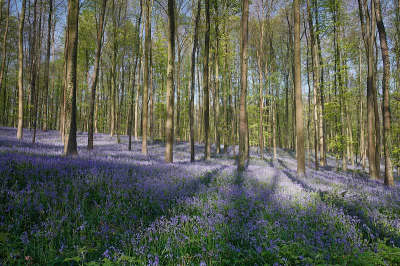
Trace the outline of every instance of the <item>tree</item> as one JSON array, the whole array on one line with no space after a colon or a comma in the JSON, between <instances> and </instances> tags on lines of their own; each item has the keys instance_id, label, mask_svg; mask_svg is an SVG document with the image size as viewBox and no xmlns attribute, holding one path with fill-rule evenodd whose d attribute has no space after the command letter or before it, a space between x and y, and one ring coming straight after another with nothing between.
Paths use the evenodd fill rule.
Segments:
<instances>
[{"instance_id":1,"label":"tree","mask_svg":"<svg viewBox=\"0 0 400 266\"><path fill-rule=\"evenodd\" d=\"M3 44L2 50L3 48L2 55L2 60L0 68L0 93L2 89L3 80L3 76L5 71L6 66L7 50L7 39L9 26L10 16L10 0L8 0L7 3L8 3L7 6L6 25L4 31L3 41L2 46ZM1 9L3 7L1 6L0 6Z\"/></svg>"},{"instance_id":2,"label":"tree","mask_svg":"<svg viewBox=\"0 0 400 266\"><path fill-rule=\"evenodd\" d=\"M23 32L25 16L26 0L22 1L21 9L19 26L18 49L19 50L18 55L18 96L19 94L18 101L18 120L17 139L22 139L23 135L23 109L24 111L23 102L23 97L24 99L23 92L23 52L24 54L23 47Z\"/></svg>"},{"instance_id":3,"label":"tree","mask_svg":"<svg viewBox=\"0 0 400 266\"><path fill-rule=\"evenodd\" d=\"M146 0L145 5L145 18L146 16L145 25L145 38L144 65L144 69L143 92L143 96L142 100L143 108L142 113L143 111L143 119L142 130L143 134L142 139L142 155L148 155L147 141L147 137L148 115L148 94L149 72L149 52L151 41L151 33L150 29L151 25L150 16L150 0Z\"/></svg>"},{"instance_id":4,"label":"tree","mask_svg":"<svg viewBox=\"0 0 400 266\"><path fill-rule=\"evenodd\" d=\"M375 33L375 6L374 1L371 1L371 12L369 12L367 2L366 0L358 0L359 8L359 14L361 25L362 32L366 54L367 60L368 69L367 80L367 120L368 142L368 151L369 173L371 178L375 179L379 179L379 172L376 166L377 166L375 132L374 114L375 116L374 107L374 101L375 103L374 94L374 53Z\"/></svg>"},{"instance_id":5,"label":"tree","mask_svg":"<svg viewBox=\"0 0 400 266\"><path fill-rule=\"evenodd\" d=\"M66 73L65 80L67 96L66 106L65 133L64 153L68 156L77 156L77 149L76 132L77 128L76 121L76 102L77 80L77 59L78 37L79 4L79 0L69 0L68 3L67 28L66 49Z\"/></svg>"},{"instance_id":6,"label":"tree","mask_svg":"<svg viewBox=\"0 0 400 266\"><path fill-rule=\"evenodd\" d=\"M297 174L300 178L305 176L305 161L304 138L303 126L302 103L301 80L301 64L300 41L300 21L299 0L294 0L293 3L294 29L294 81L296 117L296 123L297 151Z\"/></svg>"},{"instance_id":7,"label":"tree","mask_svg":"<svg viewBox=\"0 0 400 266\"><path fill-rule=\"evenodd\" d=\"M43 131L46 131L48 126L48 102L49 80L49 69L50 61L51 39L52 22L53 4L53 0L49 0L49 4L48 23L47 42L46 53L45 67L44 76L44 85L45 93L44 97L43 116L43 128L42 126Z\"/></svg>"},{"instance_id":8,"label":"tree","mask_svg":"<svg viewBox=\"0 0 400 266\"><path fill-rule=\"evenodd\" d=\"M106 8L107 0L102 0L102 2L97 32L96 49L96 53L95 58L94 69L92 78L91 93L90 108L89 112L88 131L88 142L87 149L89 150L93 149L93 145L94 123L94 112L96 97L96 87L98 82L99 68L102 44L102 40L104 32L103 30L104 24L104 20Z\"/></svg>"},{"instance_id":9,"label":"tree","mask_svg":"<svg viewBox=\"0 0 400 266\"><path fill-rule=\"evenodd\" d=\"M132 143L132 136L133 124L132 126L133 114L134 96L136 81L136 75L138 62L140 54L140 45L141 39L140 35L141 23L141 19L143 10L142 5L142 0L140 0L140 11L138 17L137 15L136 24L137 31L136 38L134 48L134 57L133 76L132 80L131 97L129 116L130 117L128 127L129 140L128 145L128 150L131 151ZM137 136L136 129L136 121L135 122L135 137ZM137 115L136 115L135 115L135 119L137 120ZM139 72L140 70L140 65L139 67ZM136 111L135 109L135 114L136 114Z\"/></svg>"},{"instance_id":10,"label":"tree","mask_svg":"<svg viewBox=\"0 0 400 266\"><path fill-rule=\"evenodd\" d=\"M388 48L386 32L382 17L381 4L380 0L373 0L376 7L376 21L380 40L382 57L383 65L383 79L382 83L383 97L383 108L382 112L383 116L383 129L384 133L383 140L383 144L385 160L385 174L384 181L385 185L392 186L394 185L392 164L390 154L390 134L391 118L389 93L390 79L390 65L389 50Z\"/></svg>"},{"instance_id":11,"label":"tree","mask_svg":"<svg viewBox=\"0 0 400 266\"><path fill-rule=\"evenodd\" d=\"M261 0L261 5L262 13L261 18L259 18L260 29L261 33L259 45L257 51L257 60L259 75L259 141L260 157L262 161L264 158L264 147L263 116L264 118L263 109L264 102L263 85L263 69L262 60L264 52L263 50L264 38L264 20L263 22L264 16L264 0Z\"/></svg>"},{"instance_id":12,"label":"tree","mask_svg":"<svg viewBox=\"0 0 400 266\"><path fill-rule=\"evenodd\" d=\"M205 0L205 10L206 20L205 39L205 43L203 61L203 75L204 105L204 127L205 149L205 160L209 160L211 153L210 132L209 109L209 52L210 46L209 48L210 42L210 13L209 0Z\"/></svg>"},{"instance_id":13,"label":"tree","mask_svg":"<svg viewBox=\"0 0 400 266\"><path fill-rule=\"evenodd\" d=\"M318 143L319 137L319 117L318 112L319 98L318 94L319 90L319 84L318 53L314 30L313 17L310 4L310 0L307 0L307 8L309 28L310 32L311 50L312 63L313 75L313 81L314 91L313 95L314 105L314 129L315 129L314 133L314 138L315 160L315 169L318 170L319 168L319 161L318 157L319 141Z\"/></svg>"},{"instance_id":14,"label":"tree","mask_svg":"<svg viewBox=\"0 0 400 266\"><path fill-rule=\"evenodd\" d=\"M166 142L165 163L172 163L173 161L174 124L174 73L175 51L175 5L174 0L168 0L168 54L167 77L167 116L165 128L166 134Z\"/></svg>"},{"instance_id":15,"label":"tree","mask_svg":"<svg viewBox=\"0 0 400 266\"><path fill-rule=\"evenodd\" d=\"M191 157L190 162L194 162L195 158L194 135L194 106L195 84L195 74L196 52L198 44L198 30L200 18L201 4L201 0L198 0L196 17L195 18L194 32L193 39L193 46L191 58L191 71L190 102L189 110L190 114L189 113L190 119L190 143Z\"/></svg>"},{"instance_id":16,"label":"tree","mask_svg":"<svg viewBox=\"0 0 400 266\"><path fill-rule=\"evenodd\" d=\"M239 153L238 168L238 172L244 171L245 167L246 161L248 154L246 147L248 144L248 137L246 140L246 135L248 134L247 121L247 110L246 106L247 86L247 75L248 53L248 28L249 6L249 0L242 0L242 8L241 31L242 29L241 38L241 81L240 100L239 123Z\"/></svg>"}]
</instances>

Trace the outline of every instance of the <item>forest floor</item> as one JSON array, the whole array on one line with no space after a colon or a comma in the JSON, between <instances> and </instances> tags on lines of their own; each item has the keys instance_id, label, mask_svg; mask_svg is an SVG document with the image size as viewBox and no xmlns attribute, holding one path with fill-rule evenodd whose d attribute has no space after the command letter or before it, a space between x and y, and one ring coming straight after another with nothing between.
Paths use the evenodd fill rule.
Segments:
<instances>
[{"instance_id":1,"label":"forest floor","mask_svg":"<svg viewBox=\"0 0 400 266\"><path fill-rule=\"evenodd\" d=\"M38 132L36 143L32 145L30 130L24 130L24 141L16 141L16 129L0 127L0 265L111 265L115 264L136 265L329 265L400 265L400 189L398 177L394 188L383 187L383 180L371 180L361 171L335 172L335 160L328 161L330 166L317 171L307 168L307 178L296 178L296 161L292 152L278 149L278 160L272 160L271 154L267 150L265 160L260 160L256 150L252 150L250 163L245 173L238 175L233 154L212 156L210 161L202 161L203 147L196 144L197 161L189 163L190 149L187 141L174 144L174 164L164 164L165 145L161 142L150 143L148 156L141 155L141 141L134 141L132 151L128 151L126 135L120 137L121 142L107 134L95 134L94 150L86 151L87 133L78 133L78 158L62 157L63 147L58 131Z\"/></svg>"}]
</instances>

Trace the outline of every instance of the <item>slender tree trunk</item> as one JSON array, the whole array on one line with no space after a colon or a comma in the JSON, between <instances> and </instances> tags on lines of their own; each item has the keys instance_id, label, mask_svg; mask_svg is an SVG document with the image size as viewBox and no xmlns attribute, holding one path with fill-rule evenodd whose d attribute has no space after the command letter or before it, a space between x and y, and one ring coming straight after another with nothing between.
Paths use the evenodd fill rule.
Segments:
<instances>
[{"instance_id":1,"label":"slender tree trunk","mask_svg":"<svg viewBox=\"0 0 400 266\"><path fill-rule=\"evenodd\" d=\"M32 29L33 27L31 42L30 41L31 57L31 63L30 61L31 66L30 81L31 102L30 115L31 119L30 120L32 128L33 126L34 131L32 136L32 140L33 144L35 142L36 118L35 113L37 106L36 98L36 94L37 62L38 58L37 54L38 46L36 38L37 37L36 35L40 36L40 32L37 35L36 30L37 26L36 27L37 21L37 0L35 0L33 6L34 12L33 10L34 15Z\"/></svg>"},{"instance_id":2,"label":"slender tree trunk","mask_svg":"<svg viewBox=\"0 0 400 266\"><path fill-rule=\"evenodd\" d=\"M143 116L142 129L142 154L147 156L148 152L147 142L148 112L148 93L149 71L149 53L151 41L151 33L150 29L151 25L150 16L150 0L146 0L145 9L145 14L146 18L145 23L145 35L144 68L143 94L142 103L143 106L142 111Z\"/></svg>"},{"instance_id":3,"label":"slender tree trunk","mask_svg":"<svg viewBox=\"0 0 400 266\"><path fill-rule=\"evenodd\" d=\"M299 0L294 0L293 3L294 25L294 81L295 99L296 117L295 115L296 121L297 151L297 174L300 178L305 176L305 162L304 139L303 125L302 104L301 79L301 65L300 42L300 21Z\"/></svg>"},{"instance_id":4,"label":"slender tree trunk","mask_svg":"<svg viewBox=\"0 0 400 266\"><path fill-rule=\"evenodd\" d=\"M214 104L215 102L214 111L215 135L216 139L216 152L217 154L221 153L220 144L220 139L219 118L220 107L219 104L219 91L220 87L219 66L219 22L218 1L214 1L215 17L216 17L215 26L216 49L215 54L215 85Z\"/></svg>"},{"instance_id":5,"label":"slender tree trunk","mask_svg":"<svg viewBox=\"0 0 400 266\"><path fill-rule=\"evenodd\" d=\"M210 135L209 108L209 54L210 46L209 48L210 42L210 13L209 0L205 0L206 23L205 36L205 45L203 63L203 77L204 99L204 126L205 148L205 160L209 160L211 151Z\"/></svg>"},{"instance_id":6,"label":"slender tree trunk","mask_svg":"<svg viewBox=\"0 0 400 266\"><path fill-rule=\"evenodd\" d=\"M167 77L167 117L165 129L166 131L166 140L165 163L173 163L173 153L174 131L174 73L175 51L175 5L174 0L168 0L168 54Z\"/></svg>"},{"instance_id":7,"label":"slender tree trunk","mask_svg":"<svg viewBox=\"0 0 400 266\"><path fill-rule=\"evenodd\" d=\"M261 1L262 12L262 16L260 22L259 22L261 26L261 33L259 46L257 52L257 61L259 73L259 139L260 157L262 161L264 158L264 146L263 117L264 117L263 112L264 97L263 90L263 75L262 56L264 52L263 50L264 36L264 0Z\"/></svg>"},{"instance_id":8,"label":"slender tree trunk","mask_svg":"<svg viewBox=\"0 0 400 266\"><path fill-rule=\"evenodd\" d=\"M223 151L225 155L228 151L229 139L229 135L228 131L229 129L228 110L229 106L228 105L228 90L227 90L229 82L228 79L229 75L228 74L228 39L227 18L227 1L225 1L223 15L224 15L223 24L225 37L224 42L224 48L225 52L224 59L224 93L223 97L224 105L224 149Z\"/></svg>"},{"instance_id":9,"label":"slender tree trunk","mask_svg":"<svg viewBox=\"0 0 400 266\"><path fill-rule=\"evenodd\" d=\"M379 34L381 49L383 65L384 68L382 85L383 95L383 111L382 109L383 117L383 144L385 160L385 170L384 181L385 185L392 186L394 185L393 174L393 169L391 160L390 155L390 142L391 138L390 133L391 120L390 103L389 88L390 90L390 60L385 27L382 19L381 4L380 0L374 0L376 8L376 18L377 26Z\"/></svg>"},{"instance_id":10,"label":"slender tree trunk","mask_svg":"<svg viewBox=\"0 0 400 266\"><path fill-rule=\"evenodd\" d=\"M17 139L22 139L23 135L23 97L24 99L23 92L23 53L24 55L23 46L23 32L25 17L26 0L22 0L21 10L20 15L19 29L18 46L19 51L18 56L18 111L18 120Z\"/></svg>"},{"instance_id":11,"label":"slender tree trunk","mask_svg":"<svg viewBox=\"0 0 400 266\"><path fill-rule=\"evenodd\" d=\"M318 104L319 112L319 139L320 161L320 165L325 167L326 163L326 159L325 152L326 154L325 133L325 126L323 113L324 109L324 66L324 61L323 61L321 45L319 34L320 30L319 26L318 3L317 1L313 1L314 5L316 24L316 31L315 35L316 37L318 57L320 70L320 78L319 89L320 95L319 99L319 106Z\"/></svg>"},{"instance_id":12,"label":"slender tree trunk","mask_svg":"<svg viewBox=\"0 0 400 266\"><path fill-rule=\"evenodd\" d=\"M190 162L194 162L195 158L194 133L194 111L195 77L195 71L196 55L196 51L198 43L198 30L200 17L201 5L201 0L198 0L196 17L195 18L195 22L193 40L193 46L191 58L191 75L190 98L189 110L190 122L190 141L191 157Z\"/></svg>"},{"instance_id":13,"label":"slender tree trunk","mask_svg":"<svg viewBox=\"0 0 400 266\"><path fill-rule=\"evenodd\" d=\"M0 71L0 91L1 93L3 81L3 77L6 66L7 52L7 39L9 26L10 12L10 0L8 0L7 8L6 23L5 27L4 32L2 47L3 48L2 55L2 59ZM0 7L1 8L2 8L2 4ZM4 89L5 91L7 90L5 89ZM5 96L4 99L5 101Z\"/></svg>"},{"instance_id":14,"label":"slender tree trunk","mask_svg":"<svg viewBox=\"0 0 400 266\"><path fill-rule=\"evenodd\" d=\"M366 164L366 160L364 151L365 149L364 130L364 126L363 107L363 102L362 83L362 65L361 46L359 49L359 80L360 108L360 154L362 162L362 166L363 170L365 170Z\"/></svg>"},{"instance_id":15,"label":"slender tree trunk","mask_svg":"<svg viewBox=\"0 0 400 266\"><path fill-rule=\"evenodd\" d=\"M50 61L51 39L51 34L53 6L53 0L49 0L49 4L48 23L47 46L45 63L44 84L44 95L43 116L43 128L42 126L43 131L46 131L48 126L47 127L48 121L48 100L49 78L49 65Z\"/></svg>"},{"instance_id":16,"label":"slender tree trunk","mask_svg":"<svg viewBox=\"0 0 400 266\"><path fill-rule=\"evenodd\" d=\"M101 50L103 34L104 20L107 0L102 0L101 13L100 13L98 29L97 30L97 36L96 51L92 81L91 90L91 97L89 114L88 137L88 144L87 149L89 150L93 149L93 143L94 137L93 139L94 123L94 111L96 103L96 88L98 80L99 70L99 66L101 54Z\"/></svg>"},{"instance_id":17,"label":"slender tree trunk","mask_svg":"<svg viewBox=\"0 0 400 266\"><path fill-rule=\"evenodd\" d=\"M135 43L134 50L135 54L133 70L132 84L131 93L130 114L129 116L130 118L128 128L129 139L128 146L128 150L131 151L132 143L132 130L133 130L132 126L133 112L134 98L136 79L136 75L137 67L140 56L140 44L141 40L140 36L140 32L138 30L137 35L137 42ZM136 24L137 29L141 29L141 21L143 9L142 8L142 0L140 2L140 11ZM137 133L136 129L137 129L136 123L137 119L137 106L138 96L139 90L138 90L136 95L135 112L135 138L137 137ZM139 64L139 72L140 70L140 62ZM140 82L139 80L138 83Z\"/></svg>"},{"instance_id":18,"label":"slender tree trunk","mask_svg":"<svg viewBox=\"0 0 400 266\"><path fill-rule=\"evenodd\" d=\"M76 125L76 81L77 59L78 37L78 28L79 6L79 0L68 0L68 15L67 24L68 38L66 39L67 45L66 58L67 74L65 78L67 86L67 98L66 111L65 130L66 134L65 136L64 153L68 156L77 156Z\"/></svg>"},{"instance_id":19,"label":"slender tree trunk","mask_svg":"<svg viewBox=\"0 0 400 266\"><path fill-rule=\"evenodd\" d=\"M149 86L150 94L149 105L150 112L150 116L149 120L150 125L149 129L150 133L150 143L154 143L154 97L153 78L153 63L152 48L152 44L150 44L150 59L149 63L150 69L149 68L150 74ZM151 29L150 27L150 31L151 33Z\"/></svg>"},{"instance_id":20,"label":"slender tree trunk","mask_svg":"<svg viewBox=\"0 0 400 266\"><path fill-rule=\"evenodd\" d=\"M375 25L375 12L374 1L371 2L371 12L369 12L368 11L368 6L366 0L358 0L359 8L359 13L365 48L366 52L367 60L368 64L367 85L367 120L368 142L368 150L369 172L371 179L379 179L379 172L377 168L377 164L375 138L374 110L374 65L374 57L373 53L374 49ZM370 17L370 13L371 13L372 18Z\"/></svg>"},{"instance_id":21,"label":"slender tree trunk","mask_svg":"<svg viewBox=\"0 0 400 266\"><path fill-rule=\"evenodd\" d=\"M313 19L313 15L311 10L310 1L311 0L307 0L307 4L308 22L310 31L311 51L312 62L313 76L313 84L314 90L313 94L314 108L314 148L315 164L315 168L318 172L319 168L318 150L319 148L319 113L318 115L319 107L319 94L318 96L319 88L319 71L318 50L315 38Z\"/></svg>"},{"instance_id":22,"label":"slender tree trunk","mask_svg":"<svg viewBox=\"0 0 400 266\"><path fill-rule=\"evenodd\" d=\"M241 172L245 170L246 160L248 156L248 147L246 151L246 146L248 146L247 141L246 135L248 134L247 123L247 116L246 114L247 110L246 106L247 86L248 48L248 29L249 7L249 0L242 0L242 8L241 31L242 29L241 38L241 81L240 102L239 121L240 119L239 134L239 153L238 168L238 172Z\"/></svg>"}]
</instances>

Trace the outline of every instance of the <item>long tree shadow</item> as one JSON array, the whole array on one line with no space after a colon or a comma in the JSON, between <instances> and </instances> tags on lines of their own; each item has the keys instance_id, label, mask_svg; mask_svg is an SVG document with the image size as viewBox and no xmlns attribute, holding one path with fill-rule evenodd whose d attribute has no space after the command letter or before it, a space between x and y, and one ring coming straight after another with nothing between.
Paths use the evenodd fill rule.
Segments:
<instances>
[{"instance_id":1,"label":"long tree shadow","mask_svg":"<svg viewBox=\"0 0 400 266\"><path fill-rule=\"evenodd\" d=\"M297 177L294 171L288 168L286 164L281 160L277 161L284 167L283 171L293 183L299 184L305 191L310 192L314 192L318 193L320 199L324 202L328 204L332 204L339 208L342 208L349 216L357 217L367 224L369 228L368 228L362 228L365 235L371 234L369 230L370 227L381 239L388 238L394 241L396 245L400 245L400 235L397 233L392 231L388 231L382 224L376 223L375 219L371 219L368 213L363 211L360 206L351 204L345 200L344 196L346 192L345 190L342 194L336 194L329 191L323 191L314 189L312 186L308 185L306 180ZM338 175L334 178L338 180L342 183L346 185L346 178L340 175ZM318 172L319 175L323 175L328 178L332 179L322 172ZM364 176L358 178L365 180Z\"/></svg>"}]
</instances>

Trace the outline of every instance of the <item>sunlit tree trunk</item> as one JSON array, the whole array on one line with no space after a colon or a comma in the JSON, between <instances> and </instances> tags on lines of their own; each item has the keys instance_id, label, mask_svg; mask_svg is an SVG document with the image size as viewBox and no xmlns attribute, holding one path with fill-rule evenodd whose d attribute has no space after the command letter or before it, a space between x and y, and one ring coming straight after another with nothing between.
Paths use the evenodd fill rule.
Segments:
<instances>
[{"instance_id":1,"label":"sunlit tree trunk","mask_svg":"<svg viewBox=\"0 0 400 266\"><path fill-rule=\"evenodd\" d=\"M144 72L143 89L142 106L143 104L142 112L143 116L142 129L142 154L147 156L148 152L147 144L148 110L148 93L149 71L149 53L151 41L151 33L150 29L151 25L150 16L150 0L146 0L145 5L145 17L146 15L145 24L145 38L144 61Z\"/></svg>"},{"instance_id":2,"label":"sunlit tree trunk","mask_svg":"<svg viewBox=\"0 0 400 266\"><path fill-rule=\"evenodd\" d=\"M246 160L248 157L248 147L246 150L246 146L248 146L248 137L246 138L247 134L248 135L246 107L247 85L248 49L248 29L249 7L249 0L242 0L242 8L241 31L241 80L240 100L239 123L239 153L238 168L238 172L241 172L245 170Z\"/></svg>"},{"instance_id":3,"label":"sunlit tree trunk","mask_svg":"<svg viewBox=\"0 0 400 266\"><path fill-rule=\"evenodd\" d=\"M173 153L174 131L174 73L175 51L175 7L174 0L168 0L168 54L167 77L167 93L166 97L167 103L167 117L165 129L166 133L166 140L165 163L173 163Z\"/></svg>"},{"instance_id":4,"label":"sunlit tree trunk","mask_svg":"<svg viewBox=\"0 0 400 266\"><path fill-rule=\"evenodd\" d=\"M190 145L191 157L190 162L194 162L195 158L194 133L194 107L195 85L195 73L196 53L198 42L198 30L200 18L201 4L201 0L198 0L196 17L195 18L194 32L193 39L193 46L191 58L191 75L190 98L189 110L190 122Z\"/></svg>"},{"instance_id":5,"label":"sunlit tree trunk","mask_svg":"<svg viewBox=\"0 0 400 266\"><path fill-rule=\"evenodd\" d=\"M296 132L297 140L296 138L297 154L297 176L301 177L305 176L305 156L304 143L303 120L302 103L301 80L301 65L300 42L300 15L299 0L294 0L293 3L294 27L294 79L295 101L295 106L296 110L295 114L296 122Z\"/></svg>"}]
</instances>

